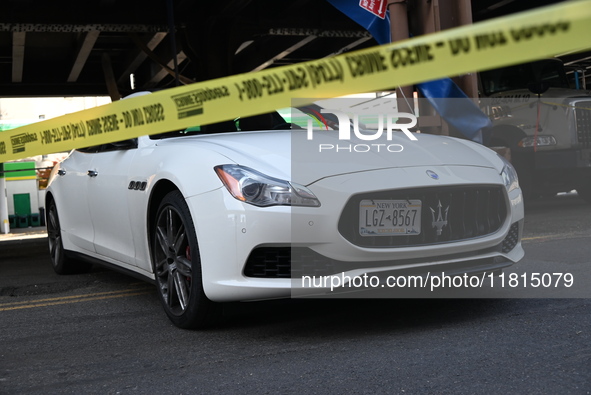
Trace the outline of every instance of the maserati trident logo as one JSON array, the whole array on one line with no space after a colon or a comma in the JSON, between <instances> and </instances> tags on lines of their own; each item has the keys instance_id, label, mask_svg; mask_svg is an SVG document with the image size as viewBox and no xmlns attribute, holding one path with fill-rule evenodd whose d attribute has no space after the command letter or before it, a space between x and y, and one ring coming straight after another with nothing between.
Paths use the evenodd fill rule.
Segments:
<instances>
[{"instance_id":1,"label":"maserati trident logo","mask_svg":"<svg viewBox=\"0 0 591 395\"><path fill-rule=\"evenodd\" d=\"M426 173L429 177L435 180L437 180L439 179L439 175L433 171L431 170L427 170Z\"/></svg>"},{"instance_id":2,"label":"maserati trident logo","mask_svg":"<svg viewBox=\"0 0 591 395\"><path fill-rule=\"evenodd\" d=\"M429 207L431 211L433 220L432 225L433 228L436 228L438 237L442 234L443 227L445 227L448 223L447 218L448 220L448 213L450 206L442 210L442 205L439 199L437 207L437 220L435 216L436 211L433 208Z\"/></svg>"}]
</instances>

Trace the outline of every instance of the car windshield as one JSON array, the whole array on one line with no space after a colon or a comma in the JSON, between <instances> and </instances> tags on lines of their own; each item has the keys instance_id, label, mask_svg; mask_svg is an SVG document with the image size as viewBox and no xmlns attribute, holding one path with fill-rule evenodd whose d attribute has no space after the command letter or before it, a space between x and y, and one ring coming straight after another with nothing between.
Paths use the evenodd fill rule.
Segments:
<instances>
[{"instance_id":1,"label":"car windshield","mask_svg":"<svg viewBox=\"0 0 591 395\"><path fill-rule=\"evenodd\" d=\"M313 119L317 123L321 122L320 119L327 128L333 129L333 125L338 125L338 120L330 115L321 114L321 107L317 105L313 104L299 108L286 108L271 112L247 117L242 117L227 121L207 125L190 127L183 130L167 132L150 136L151 139L159 139L226 132L245 131L277 130L282 129L305 129L309 119Z\"/></svg>"},{"instance_id":2,"label":"car windshield","mask_svg":"<svg viewBox=\"0 0 591 395\"><path fill-rule=\"evenodd\" d=\"M271 112L247 117L241 117L226 121L213 124L192 127L182 130L168 132L150 136L151 139L158 139L225 132L248 131L279 130L289 129L294 130L306 130L310 127L325 130L339 130L339 119L332 111L336 111L350 115L359 113L361 120L358 125L362 129L377 129L379 121L375 114L382 113L396 113L396 99L392 92L381 92L369 94L352 95L353 97L326 99L320 99L310 104L279 109ZM322 109L331 109L325 113ZM363 115L368 113L373 115Z\"/></svg>"}]
</instances>

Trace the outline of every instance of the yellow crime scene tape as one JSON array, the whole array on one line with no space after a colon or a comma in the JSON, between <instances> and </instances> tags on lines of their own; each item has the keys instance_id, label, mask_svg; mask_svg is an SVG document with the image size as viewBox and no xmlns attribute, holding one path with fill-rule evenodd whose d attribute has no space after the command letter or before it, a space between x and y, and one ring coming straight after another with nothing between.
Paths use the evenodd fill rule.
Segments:
<instances>
[{"instance_id":1,"label":"yellow crime scene tape","mask_svg":"<svg viewBox=\"0 0 591 395\"><path fill-rule=\"evenodd\" d=\"M591 47L591 0L577 0L414 38L332 57L176 87L70 114L0 133L0 163L29 156L68 151L72 149L96 145L233 119L240 116L249 116L291 106L291 99L331 98L350 94L383 90L465 73L501 67L565 53L580 51Z\"/></svg>"}]
</instances>

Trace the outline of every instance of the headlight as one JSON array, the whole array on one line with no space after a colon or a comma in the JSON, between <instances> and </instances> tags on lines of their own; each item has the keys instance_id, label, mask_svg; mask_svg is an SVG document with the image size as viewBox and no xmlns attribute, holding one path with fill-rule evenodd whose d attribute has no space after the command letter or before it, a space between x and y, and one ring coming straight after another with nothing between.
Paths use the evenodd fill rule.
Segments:
<instances>
[{"instance_id":1,"label":"headlight","mask_svg":"<svg viewBox=\"0 0 591 395\"><path fill-rule=\"evenodd\" d=\"M526 137L519 141L518 146L522 148L527 148L535 146L533 145L540 146L551 146L557 144L555 137L551 135L539 135L535 137L532 136Z\"/></svg>"},{"instance_id":2,"label":"headlight","mask_svg":"<svg viewBox=\"0 0 591 395\"><path fill-rule=\"evenodd\" d=\"M278 205L319 207L320 203L315 195L305 186L267 176L261 173L247 167L236 165L221 165L214 168L214 169L224 185L235 198L246 203L262 207Z\"/></svg>"},{"instance_id":3,"label":"headlight","mask_svg":"<svg viewBox=\"0 0 591 395\"><path fill-rule=\"evenodd\" d=\"M501 175L504 184L508 191L509 192L513 191L519 187L518 178L516 171L510 162L505 158L499 155L499 157L503 160L504 164L503 170L501 171Z\"/></svg>"}]
</instances>

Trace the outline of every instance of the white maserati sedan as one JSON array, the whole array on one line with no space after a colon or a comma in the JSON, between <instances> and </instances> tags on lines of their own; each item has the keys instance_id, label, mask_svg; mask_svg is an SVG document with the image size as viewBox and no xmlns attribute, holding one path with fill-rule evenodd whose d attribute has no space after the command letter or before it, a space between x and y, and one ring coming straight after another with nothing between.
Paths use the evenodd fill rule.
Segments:
<instances>
[{"instance_id":1,"label":"white maserati sedan","mask_svg":"<svg viewBox=\"0 0 591 395\"><path fill-rule=\"evenodd\" d=\"M290 130L275 113L267 125L248 125L249 119L128 140L73 151L55 168L45 197L51 261L56 272L62 274L88 270L93 263L102 263L155 283L166 314L180 328L199 328L214 322L224 302L288 298L295 295L328 295L336 291L354 298L361 278L372 279L365 287L391 287L390 278L407 273L463 275L473 273L494 273L520 260L524 254L521 243L524 214L521 192L514 169L508 161L482 145L452 137L417 134L414 141L402 132L393 132L383 143L365 138L343 142L336 131Z\"/></svg>"}]
</instances>

